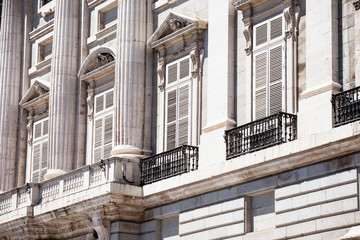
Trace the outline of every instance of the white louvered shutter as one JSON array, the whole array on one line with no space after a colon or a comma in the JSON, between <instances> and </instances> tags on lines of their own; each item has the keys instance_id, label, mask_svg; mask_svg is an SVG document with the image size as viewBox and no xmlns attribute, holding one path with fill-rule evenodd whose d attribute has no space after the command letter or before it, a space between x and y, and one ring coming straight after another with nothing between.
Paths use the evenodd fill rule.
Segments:
<instances>
[{"instance_id":1,"label":"white louvered shutter","mask_svg":"<svg viewBox=\"0 0 360 240\"><path fill-rule=\"evenodd\" d=\"M267 80L267 51L255 56L255 118L258 119L265 117L266 117L267 113Z\"/></svg>"},{"instance_id":2,"label":"white louvered shutter","mask_svg":"<svg viewBox=\"0 0 360 240\"><path fill-rule=\"evenodd\" d=\"M175 83L178 79L178 65L176 62L175 64L169 65L167 69L167 83L170 84Z\"/></svg>"},{"instance_id":3,"label":"white louvered shutter","mask_svg":"<svg viewBox=\"0 0 360 240\"><path fill-rule=\"evenodd\" d=\"M47 158L48 146L48 119L44 119L46 120L41 120L35 123L34 126L34 140L33 145L32 168L32 181L35 182L39 182L44 180L44 175L46 174L47 168L48 156Z\"/></svg>"},{"instance_id":4,"label":"white louvered shutter","mask_svg":"<svg viewBox=\"0 0 360 240\"><path fill-rule=\"evenodd\" d=\"M100 161L102 156L101 157L102 147L102 137L103 129L102 131L103 123L103 118L100 118L95 120L94 140L94 161Z\"/></svg>"},{"instance_id":5,"label":"white louvered shutter","mask_svg":"<svg viewBox=\"0 0 360 240\"><path fill-rule=\"evenodd\" d=\"M95 95L95 103L94 126L94 139L93 158L93 162L101 161L99 160L110 157L110 153L112 149L113 145L113 112L114 94L113 89L105 92Z\"/></svg>"},{"instance_id":6,"label":"white louvered shutter","mask_svg":"<svg viewBox=\"0 0 360 240\"><path fill-rule=\"evenodd\" d=\"M105 116L104 121L104 158L106 158L110 157L110 153L112 149L112 142L113 124L113 116L112 114L110 115Z\"/></svg>"},{"instance_id":7,"label":"white louvered shutter","mask_svg":"<svg viewBox=\"0 0 360 240\"><path fill-rule=\"evenodd\" d=\"M253 83L254 89L254 109L255 119L259 119L276 113L282 111L283 93L283 77L284 73L283 60L284 53L283 44L283 20L281 15L259 24L255 28L255 37L254 60L254 79Z\"/></svg>"},{"instance_id":8,"label":"white louvered shutter","mask_svg":"<svg viewBox=\"0 0 360 240\"><path fill-rule=\"evenodd\" d=\"M185 145L183 144L188 144L189 126L189 85L186 85L179 88L179 124L178 129L179 127L178 134L178 146Z\"/></svg>"},{"instance_id":9,"label":"white louvered shutter","mask_svg":"<svg viewBox=\"0 0 360 240\"><path fill-rule=\"evenodd\" d=\"M186 58L180 61L180 80L185 79L183 78L187 78L189 77L190 65L190 59L188 58Z\"/></svg>"},{"instance_id":10,"label":"white louvered shutter","mask_svg":"<svg viewBox=\"0 0 360 240\"><path fill-rule=\"evenodd\" d=\"M167 98L167 148L168 150L172 149L176 147L176 124L177 118L176 114L177 110L177 91L176 89L169 92L168 91Z\"/></svg>"},{"instance_id":11,"label":"white louvered shutter","mask_svg":"<svg viewBox=\"0 0 360 240\"><path fill-rule=\"evenodd\" d=\"M267 42L268 41L267 34L267 30L268 28L267 23L261 25L256 27L255 29L256 35L255 37L256 41L255 40L256 46L258 46Z\"/></svg>"},{"instance_id":12,"label":"white louvered shutter","mask_svg":"<svg viewBox=\"0 0 360 240\"><path fill-rule=\"evenodd\" d=\"M41 151L41 143L38 143L33 145L33 160L32 177L32 181L35 182L39 182L40 171L40 167Z\"/></svg>"},{"instance_id":13,"label":"white louvered shutter","mask_svg":"<svg viewBox=\"0 0 360 240\"><path fill-rule=\"evenodd\" d=\"M270 115L278 112L282 110L282 56L282 47L281 45L269 50L270 51L270 64L269 62L270 69L269 73L270 83L269 81L270 87Z\"/></svg>"}]
</instances>

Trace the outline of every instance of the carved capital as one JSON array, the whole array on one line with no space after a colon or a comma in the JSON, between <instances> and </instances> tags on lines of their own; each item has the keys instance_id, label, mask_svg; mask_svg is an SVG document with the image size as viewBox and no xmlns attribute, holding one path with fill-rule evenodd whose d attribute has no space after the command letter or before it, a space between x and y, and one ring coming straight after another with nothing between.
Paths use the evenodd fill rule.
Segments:
<instances>
[{"instance_id":1,"label":"carved capital","mask_svg":"<svg viewBox=\"0 0 360 240\"><path fill-rule=\"evenodd\" d=\"M358 1L354 1L353 4L355 8L355 10L360 10L360 0L356 0Z\"/></svg>"},{"instance_id":2,"label":"carved capital","mask_svg":"<svg viewBox=\"0 0 360 240\"><path fill-rule=\"evenodd\" d=\"M285 21L285 34L287 38L291 38L293 34L293 17L294 11L293 7L290 6L290 7L284 9L283 12L284 17Z\"/></svg>"},{"instance_id":3,"label":"carved capital","mask_svg":"<svg viewBox=\"0 0 360 240\"><path fill-rule=\"evenodd\" d=\"M247 55L249 56L252 52L252 26L250 25L246 25L243 31L243 35L244 34L246 41L246 46L245 50Z\"/></svg>"},{"instance_id":4,"label":"carved capital","mask_svg":"<svg viewBox=\"0 0 360 240\"><path fill-rule=\"evenodd\" d=\"M32 145L33 137L33 121L34 120L30 119L26 127L28 132L28 139L27 141L30 147Z\"/></svg>"},{"instance_id":5,"label":"carved capital","mask_svg":"<svg viewBox=\"0 0 360 240\"><path fill-rule=\"evenodd\" d=\"M202 68L204 56L205 51L203 50L205 49L199 49L201 50L195 49L190 52L191 66L191 74L193 79L197 78L199 77L199 73L202 73Z\"/></svg>"},{"instance_id":6,"label":"carved capital","mask_svg":"<svg viewBox=\"0 0 360 240\"><path fill-rule=\"evenodd\" d=\"M159 82L158 86L161 92L162 90L163 92L165 85L165 81L164 83L165 75L164 77L165 73L165 67L164 62L160 61L158 61L157 73L159 78Z\"/></svg>"},{"instance_id":7,"label":"carved capital","mask_svg":"<svg viewBox=\"0 0 360 240\"><path fill-rule=\"evenodd\" d=\"M88 117L90 121L93 119L94 111L94 93L89 91L88 96L86 100L88 105Z\"/></svg>"}]
</instances>

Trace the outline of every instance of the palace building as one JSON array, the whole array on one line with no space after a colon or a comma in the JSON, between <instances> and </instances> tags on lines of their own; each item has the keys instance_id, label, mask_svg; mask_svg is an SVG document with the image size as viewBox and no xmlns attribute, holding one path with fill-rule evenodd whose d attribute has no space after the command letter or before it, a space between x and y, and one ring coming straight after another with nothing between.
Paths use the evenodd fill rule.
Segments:
<instances>
[{"instance_id":1,"label":"palace building","mask_svg":"<svg viewBox=\"0 0 360 240\"><path fill-rule=\"evenodd\" d=\"M0 0L0 239L143 240L205 239L250 240L266 239L333 240L360 239L360 0Z\"/></svg>"}]
</instances>

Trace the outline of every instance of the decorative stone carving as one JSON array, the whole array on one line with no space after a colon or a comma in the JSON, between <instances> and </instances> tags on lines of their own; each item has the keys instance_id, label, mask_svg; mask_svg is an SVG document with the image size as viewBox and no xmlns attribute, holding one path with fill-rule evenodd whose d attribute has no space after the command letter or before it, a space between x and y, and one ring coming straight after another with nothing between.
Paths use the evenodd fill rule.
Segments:
<instances>
[{"instance_id":1,"label":"decorative stone carving","mask_svg":"<svg viewBox=\"0 0 360 240\"><path fill-rule=\"evenodd\" d=\"M45 94L46 92L42 86L41 87L37 81L34 85L36 93L39 95Z\"/></svg>"},{"instance_id":2,"label":"decorative stone carving","mask_svg":"<svg viewBox=\"0 0 360 240\"><path fill-rule=\"evenodd\" d=\"M164 62L162 62L158 61L157 73L159 78L159 82L158 86L161 92L162 90L163 92L165 85L164 79L165 77L165 67Z\"/></svg>"},{"instance_id":3,"label":"decorative stone carving","mask_svg":"<svg viewBox=\"0 0 360 240\"><path fill-rule=\"evenodd\" d=\"M192 64L191 71L192 77L193 79L198 77L200 72L201 74L202 72L202 68L204 56L205 50L204 52L204 49L199 50L197 49L190 52L190 57Z\"/></svg>"},{"instance_id":4,"label":"decorative stone carving","mask_svg":"<svg viewBox=\"0 0 360 240\"><path fill-rule=\"evenodd\" d=\"M41 16L44 17L46 17L53 13L54 13L55 7L55 6L51 7L50 7L45 10L41 12Z\"/></svg>"},{"instance_id":5,"label":"decorative stone carving","mask_svg":"<svg viewBox=\"0 0 360 240\"><path fill-rule=\"evenodd\" d=\"M250 25L246 25L243 31L243 35L244 34L246 41L246 46L245 50L247 55L249 56L252 52L252 26Z\"/></svg>"},{"instance_id":6,"label":"decorative stone carving","mask_svg":"<svg viewBox=\"0 0 360 240\"><path fill-rule=\"evenodd\" d=\"M295 29L295 37L299 36L298 35L298 28L300 13L300 7L301 6L297 5L294 7L289 7L283 10L283 12L286 24L285 31L285 35L287 38L291 38L292 37L294 32L294 27ZM293 18L296 21L294 22L293 23ZM295 17L294 15L295 13Z\"/></svg>"},{"instance_id":7,"label":"decorative stone carving","mask_svg":"<svg viewBox=\"0 0 360 240\"><path fill-rule=\"evenodd\" d=\"M186 27L186 23L184 22L182 22L174 18L171 18L169 21L169 25L172 31L174 32L184 27L185 25Z\"/></svg>"},{"instance_id":8,"label":"decorative stone carving","mask_svg":"<svg viewBox=\"0 0 360 240\"><path fill-rule=\"evenodd\" d=\"M106 53L101 53L97 54L95 58L90 62L85 72L85 74L94 70L111 62L115 60L114 55L113 57L110 53L104 52Z\"/></svg>"},{"instance_id":9,"label":"decorative stone carving","mask_svg":"<svg viewBox=\"0 0 360 240\"><path fill-rule=\"evenodd\" d=\"M355 8L355 10L360 10L360 0L356 0L358 1L354 1L353 4Z\"/></svg>"},{"instance_id":10,"label":"decorative stone carving","mask_svg":"<svg viewBox=\"0 0 360 240\"><path fill-rule=\"evenodd\" d=\"M28 139L27 141L30 147L32 145L33 137L33 121L34 120L30 119L26 127L28 132Z\"/></svg>"},{"instance_id":11,"label":"decorative stone carving","mask_svg":"<svg viewBox=\"0 0 360 240\"><path fill-rule=\"evenodd\" d=\"M289 7L283 10L283 12L284 18L286 23L285 28L285 36L290 39L293 33L293 23L292 19L294 12L294 11L293 7Z\"/></svg>"},{"instance_id":12,"label":"decorative stone carving","mask_svg":"<svg viewBox=\"0 0 360 240\"><path fill-rule=\"evenodd\" d=\"M90 121L93 119L94 111L94 93L92 92L91 91L88 95L87 99L86 99L88 106L88 117Z\"/></svg>"}]
</instances>

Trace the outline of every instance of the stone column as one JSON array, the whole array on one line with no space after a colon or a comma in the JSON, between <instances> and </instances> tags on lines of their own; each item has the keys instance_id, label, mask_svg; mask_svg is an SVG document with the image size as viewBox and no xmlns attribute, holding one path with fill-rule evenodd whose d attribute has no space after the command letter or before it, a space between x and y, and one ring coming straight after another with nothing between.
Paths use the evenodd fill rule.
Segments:
<instances>
[{"instance_id":1,"label":"stone column","mask_svg":"<svg viewBox=\"0 0 360 240\"><path fill-rule=\"evenodd\" d=\"M76 111L77 87L77 72L78 38L79 30L78 32L79 0L63 0L56 1L54 23L53 52L51 74L50 100L49 113L49 154L48 171L44 178L51 178L73 169L75 153Z\"/></svg>"},{"instance_id":2,"label":"stone column","mask_svg":"<svg viewBox=\"0 0 360 240\"><path fill-rule=\"evenodd\" d=\"M355 10L354 17L355 25L354 29L355 33L354 32L355 46L355 85L356 87L360 86L360 1L355 1L353 2Z\"/></svg>"},{"instance_id":3,"label":"stone column","mask_svg":"<svg viewBox=\"0 0 360 240\"><path fill-rule=\"evenodd\" d=\"M19 98L21 78L21 66L22 38L22 0L3 0L0 36L0 192L8 190L16 186L16 165L17 139Z\"/></svg>"},{"instance_id":4,"label":"stone column","mask_svg":"<svg viewBox=\"0 0 360 240\"><path fill-rule=\"evenodd\" d=\"M150 154L148 144L144 142L145 120L145 111L146 69L146 54L147 48L146 44L147 38L147 19L148 0L118 0L118 19L117 32L118 44L116 64L115 81L115 146L111 154L115 156L137 159L146 154Z\"/></svg>"}]
</instances>

